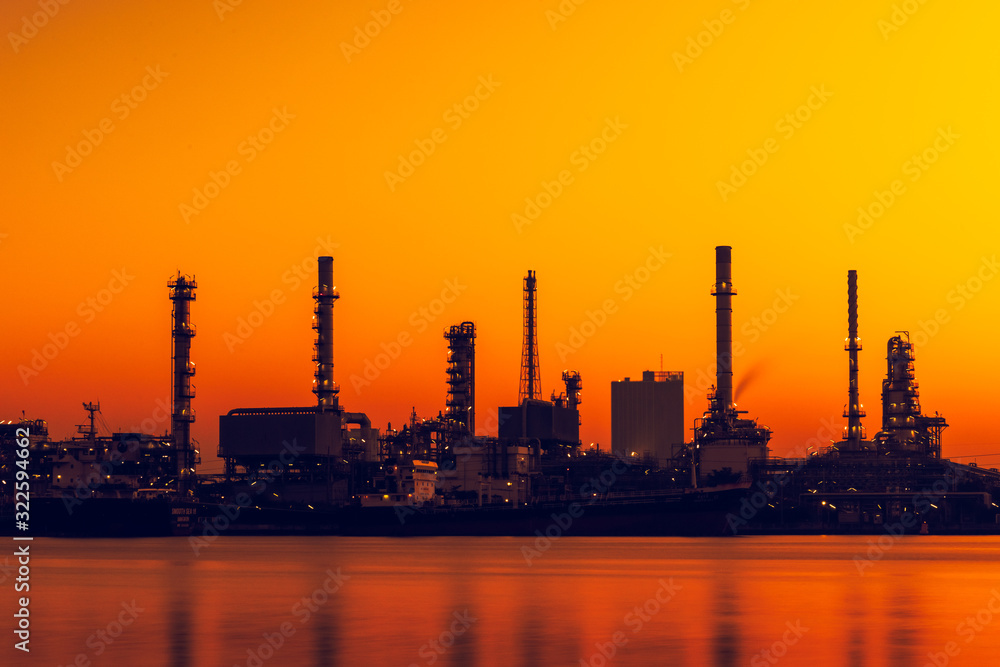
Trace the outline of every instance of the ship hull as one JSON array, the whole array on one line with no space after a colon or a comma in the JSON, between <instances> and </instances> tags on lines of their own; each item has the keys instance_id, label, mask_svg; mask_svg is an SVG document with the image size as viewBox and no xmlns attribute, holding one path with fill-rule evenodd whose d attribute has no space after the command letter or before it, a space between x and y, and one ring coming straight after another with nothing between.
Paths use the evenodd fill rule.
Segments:
<instances>
[{"instance_id":1,"label":"ship hull","mask_svg":"<svg viewBox=\"0 0 1000 667\"><path fill-rule=\"evenodd\" d=\"M32 501L32 522L27 535L62 537L143 537L176 535L211 536L225 534L250 535L441 536L679 536L713 536L727 533L727 517L734 511L746 490L735 490L680 493L664 497L624 499L586 503L554 503L518 508L443 508L423 509L404 505L384 507L348 507L331 510L294 510L250 507L240 509L216 504L161 500L85 499L68 510L60 499L37 498ZM14 522L0 517L8 535Z\"/></svg>"},{"instance_id":2,"label":"ship hull","mask_svg":"<svg viewBox=\"0 0 1000 667\"><path fill-rule=\"evenodd\" d=\"M517 509L505 508L442 509L422 510L407 507L383 508L353 508L342 511L339 518L338 533L346 535L443 536L552 536L559 535L598 536L713 536L726 534L728 515L736 509L745 491L738 490L713 493L691 493L653 500L645 499L587 503L555 503Z\"/></svg>"}]
</instances>

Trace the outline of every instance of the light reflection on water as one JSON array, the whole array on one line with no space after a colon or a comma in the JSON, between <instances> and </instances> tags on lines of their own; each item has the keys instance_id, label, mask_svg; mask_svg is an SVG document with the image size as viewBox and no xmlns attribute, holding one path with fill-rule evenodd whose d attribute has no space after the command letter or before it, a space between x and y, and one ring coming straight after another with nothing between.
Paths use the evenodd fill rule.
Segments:
<instances>
[{"instance_id":1,"label":"light reflection on water","mask_svg":"<svg viewBox=\"0 0 1000 667\"><path fill-rule=\"evenodd\" d=\"M1000 624L987 605L1000 586L999 537L905 536L858 574L873 537L561 538L528 564L521 549L534 543L526 538L414 538L222 537L196 556L185 538L130 540L36 540L32 544L32 651L28 661L7 640L1 664L70 665L80 654L95 665L268 665L464 665L602 665L601 650L615 655L608 665L925 665L931 653L953 665L996 665L1000 656ZM141 610L131 624L119 630L118 619L132 599ZM341 589L334 591L338 569L344 579ZM282 646L269 652L265 637ZM1000 591L992 605L1000 611Z\"/></svg>"}]
</instances>

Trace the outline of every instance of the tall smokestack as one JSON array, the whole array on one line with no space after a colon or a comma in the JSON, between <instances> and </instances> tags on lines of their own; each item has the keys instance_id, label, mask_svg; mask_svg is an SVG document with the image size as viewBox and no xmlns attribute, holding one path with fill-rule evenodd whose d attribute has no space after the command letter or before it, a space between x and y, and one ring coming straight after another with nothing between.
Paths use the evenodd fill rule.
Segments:
<instances>
[{"instance_id":1,"label":"tall smokestack","mask_svg":"<svg viewBox=\"0 0 1000 667\"><path fill-rule=\"evenodd\" d=\"M315 348L313 357L316 367L313 390L318 400L318 412L338 410L337 395L340 387L334 382L333 370L334 366L333 353L333 304L339 297L339 293L333 287L333 258L329 256L318 257L318 283L313 295L315 302L313 327L316 331Z\"/></svg>"},{"instance_id":2,"label":"tall smokestack","mask_svg":"<svg viewBox=\"0 0 1000 667\"><path fill-rule=\"evenodd\" d=\"M731 246L716 246L716 282L711 292L716 298L717 342L717 386L716 395L717 417L725 417L733 411L732 366L732 296L736 295L731 276Z\"/></svg>"},{"instance_id":3,"label":"tall smokestack","mask_svg":"<svg viewBox=\"0 0 1000 667\"><path fill-rule=\"evenodd\" d=\"M195 298L195 289L197 285L193 277L182 276L178 271L177 277L167 282L173 304L172 353L172 404L171 427L177 458L178 491L183 497L187 496L192 484L194 472L194 458L191 437L191 425L195 418L191 406L191 399L195 396L191 380L196 371L190 357L191 341L195 334L195 329L190 320L190 304Z\"/></svg>"},{"instance_id":4,"label":"tall smokestack","mask_svg":"<svg viewBox=\"0 0 1000 667\"><path fill-rule=\"evenodd\" d=\"M857 289L857 272L849 269L848 274L848 340L844 348L849 352L849 401L844 416L848 418L847 434L845 438L848 444L847 449L856 451L861 449L862 432L861 419L863 412L860 408L858 382L858 353L862 348L858 332Z\"/></svg>"}]
</instances>

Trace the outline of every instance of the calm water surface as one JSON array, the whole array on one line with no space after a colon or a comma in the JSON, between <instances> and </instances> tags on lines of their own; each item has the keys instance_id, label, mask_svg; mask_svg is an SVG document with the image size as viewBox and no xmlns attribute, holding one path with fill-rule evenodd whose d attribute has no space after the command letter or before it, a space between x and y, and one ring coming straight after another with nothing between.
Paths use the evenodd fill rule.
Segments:
<instances>
[{"instance_id":1,"label":"calm water surface","mask_svg":"<svg viewBox=\"0 0 1000 667\"><path fill-rule=\"evenodd\" d=\"M535 546L527 538L263 538L222 536L196 556L186 538L130 540L35 540L32 545L31 600L32 636L29 660L12 648L9 620L0 664L63 665L203 665L207 666L346 665L370 666L603 665L926 665L968 665L1000 665L1000 612L1000 578L1000 537L905 537L869 554L871 537L750 537L711 539L659 538L560 538L528 563L522 548ZM8 620L15 606L11 575L3 584ZM281 646L272 650L264 636Z\"/></svg>"}]
</instances>

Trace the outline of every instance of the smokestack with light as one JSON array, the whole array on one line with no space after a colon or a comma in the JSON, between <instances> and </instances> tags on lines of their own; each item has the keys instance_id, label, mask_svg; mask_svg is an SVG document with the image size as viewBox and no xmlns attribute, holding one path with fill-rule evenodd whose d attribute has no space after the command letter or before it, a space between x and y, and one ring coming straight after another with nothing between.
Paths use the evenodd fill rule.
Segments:
<instances>
[{"instance_id":1,"label":"smokestack with light","mask_svg":"<svg viewBox=\"0 0 1000 667\"><path fill-rule=\"evenodd\" d=\"M730 246L716 246L716 280L711 292L716 301L717 353L717 384L714 394L710 394L710 405L703 418L695 422L693 449L691 455L692 480L696 487L708 483L719 483L719 479L748 479L752 473L751 462L766 459L769 451L767 446L771 433L767 427L758 425L756 420L739 417L747 411L738 411L733 401L732 298L736 293L732 283Z\"/></svg>"},{"instance_id":2,"label":"smokestack with light","mask_svg":"<svg viewBox=\"0 0 1000 667\"><path fill-rule=\"evenodd\" d=\"M731 246L716 246L716 282L713 287L712 294L716 299L717 359L716 418L723 419L733 412L732 323L732 297L737 293L732 284L731 267Z\"/></svg>"},{"instance_id":3,"label":"smokestack with light","mask_svg":"<svg viewBox=\"0 0 1000 667\"><path fill-rule=\"evenodd\" d=\"M329 256L318 257L318 283L313 295L315 301L313 327L316 332L315 346L313 360L316 364L315 377L313 389L318 401L317 412L326 412L338 410L337 395L340 387L334 382L333 369L333 306L339 295L333 284L333 258Z\"/></svg>"},{"instance_id":4,"label":"smokestack with light","mask_svg":"<svg viewBox=\"0 0 1000 667\"><path fill-rule=\"evenodd\" d=\"M849 400L847 409L844 416L848 418L848 424L846 438L848 444L847 449L855 451L860 450L864 432L860 423L864 413L860 406L858 382L858 353L862 348L858 332L857 272L853 270L848 270L848 339L844 348L849 352Z\"/></svg>"}]
</instances>

